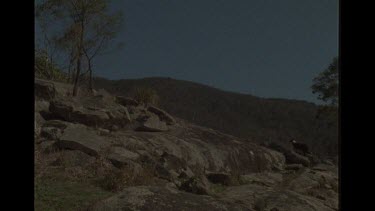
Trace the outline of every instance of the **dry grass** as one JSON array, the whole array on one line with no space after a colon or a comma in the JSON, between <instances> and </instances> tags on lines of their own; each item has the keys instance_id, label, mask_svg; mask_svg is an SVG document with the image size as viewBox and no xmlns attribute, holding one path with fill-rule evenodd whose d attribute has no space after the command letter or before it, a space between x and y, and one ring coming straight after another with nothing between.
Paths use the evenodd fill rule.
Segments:
<instances>
[{"instance_id":1,"label":"dry grass","mask_svg":"<svg viewBox=\"0 0 375 211\"><path fill-rule=\"evenodd\" d=\"M50 164L51 160L51 156L47 154L42 151L43 150L39 145L35 145L34 157L35 179L37 179L41 178L45 175L53 168Z\"/></svg>"},{"instance_id":2,"label":"dry grass","mask_svg":"<svg viewBox=\"0 0 375 211\"><path fill-rule=\"evenodd\" d=\"M139 102L145 105L150 105L150 104L158 106L160 98L159 97L155 90L145 87L138 87L134 89L133 94L133 98Z\"/></svg>"},{"instance_id":3,"label":"dry grass","mask_svg":"<svg viewBox=\"0 0 375 211\"><path fill-rule=\"evenodd\" d=\"M149 168L143 168L137 169L131 166L127 166L119 169L117 168L111 168L106 170L102 176L98 178L95 182L96 185L108 191L115 192L121 191L123 188L131 186L146 185L154 184L154 171Z\"/></svg>"},{"instance_id":4,"label":"dry grass","mask_svg":"<svg viewBox=\"0 0 375 211\"><path fill-rule=\"evenodd\" d=\"M43 178L35 180L35 187L34 189L35 193L34 198L35 196L34 209L37 210L87 210L86 208L92 204L103 199L108 197L112 195L112 193L101 189L92 185L86 181L80 182L71 181L64 178L52 177Z\"/></svg>"}]
</instances>

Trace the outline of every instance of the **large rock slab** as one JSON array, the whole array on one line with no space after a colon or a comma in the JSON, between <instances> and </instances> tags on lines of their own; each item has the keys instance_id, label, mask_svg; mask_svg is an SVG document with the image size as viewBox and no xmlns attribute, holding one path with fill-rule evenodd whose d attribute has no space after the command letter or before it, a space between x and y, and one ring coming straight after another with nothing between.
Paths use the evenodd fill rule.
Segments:
<instances>
[{"instance_id":1,"label":"large rock slab","mask_svg":"<svg viewBox=\"0 0 375 211\"><path fill-rule=\"evenodd\" d=\"M310 160L306 157L298 154L292 151L287 151L289 152L285 152L284 155L286 159L286 163L289 164L300 164L306 167L309 167L310 165Z\"/></svg>"},{"instance_id":2,"label":"large rock slab","mask_svg":"<svg viewBox=\"0 0 375 211\"><path fill-rule=\"evenodd\" d=\"M34 87L35 97L38 99L48 100L52 100L56 95L56 90L54 84L50 82L38 79L35 79L34 83Z\"/></svg>"},{"instance_id":3,"label":"large rock slab","mask_svg":"<svg viewBox=\"0 0 375 211\"><path fill-rule=\"evenodd\" d=\"M63 134L60 138L56 143L57 148L67 149L78 150L88 154L94 156L98 157L102 151L106 150L111 146L110 142L102 137L97 135L95 131L83 125L77 124L72 124L65 129Z\"/></svg>"},{"instance_id":4,"label":"large rock slab","mask_svg":"<svg viewBox=\"0 0 375 211\"><path fill-rule=\"evenodd\" d=\"M84 99L60 99L51 101L49 109L52 114L55 118L60 119L71 122L78 123L93 127L101 127L107 129L111 129L116 126L118 128L123 128L129 124L131 120L128 112L126 108L118 104L111 102L104 102L103 99L93 96L95 97L88 97Z\"/></svg>"},{"instance_id":5,"label":"large rock slab","mask_svg":"<svg viewBox=\"0 0 375 211\"><path fill-rule=\"evenodd\" d=\"M165 111L161 109L154 106L150 106L146 109L149 111L159 116L160 120L165 121L168 125L172 125L176 123L175 119L169 114Z\"/></svg>"},{"instance_id":6,"label":"large rock slab","mask_svg":"<svg viewBox=\"0 0 375 211\"><path fill-rule=\"evenodd\" d=\"M122 147L112 147L108 156L107 157L115 166L120 167L127 165L132 161L135 161L140 158L140 155L131 151L128 150Z\"/></svg>"},{"instance_id":7,"label":"large rock slab","mask_svg":"<svg viewBox=\"0 0 375 211\"><path fill-rule=\"evenodd\" d=\"M70 123L65 121L57 120L48 120L50 121L46 121L43 125L43 127L52 127L57 128L61 130L63 130L67 127L69 127L67 126L72 124Z\"/></svg>"},{"instance_id":8,"label":"large rock slab","mask_svg":"<svg viewBox=\"0 0 375 211\"><path fill-rule=\"evenodd\" d=\"M40 130L40 135L43 139L44 138L51 140L56 140L60 138L62 134L62 133L61 129L53 127L42 127L41 132Z\"/></svg>"},{"instance_id":9,"label":"large rock slab","mask_svg":"<svg viewBox=\"0 0 375 211\"><path fill-rule=\"evenodd\" d=\"M120 132L111 134L126 144L128 149L135 149L142 150L148 153L153 160L169 170L174 170L177 175L181 174L181 169L189 167L196 175L204 174L205 170L213 172L220 172L232 175L245 174L267 171L271 171L275 169L283 169L285 164L285 157L279 152L265 148L253 143L238 140L238 138L221 133L217 131L197 126L179 125L180 123L173 129L167 132L151 133L142 133Z\"/></svg>"},{"instance_id":10,"label":"large rock slab","mask_svg":"<svg viewBox=\"0 0 375 211\"><path fill-rule=\"evenodd\" d=\"M300 164L306 167L310 166L311 164L311 163L308 157L303 156L299 154L298 154L291 149L277 143L273 143L275 142L268 144L268 147L274 150L281 152L285 157L285 162L288 164Z\"/></svg>"},{"instance_id":11,"label":"large rock slab","mask_svg":"<svg viewBox=\"0 0 375 211\"><path fill-rule=\"evenodd\" d=\"M96 204L88 209L92 211L106 210L109 211L122 210L157 211L172 211L176 210L183 211L189 211L193 210L198 211L218 211L231 210L235 211L250 210L242 205L217 199L210 196L200 195L193 194L179 191L175 189L165 187L147 186L140 186L136 187L130 187L125 189L120 193Z\"/></svg>"},{"instance_id":12,"label":"large rock slab","mask_svg":"<svg viewBox=\"0 0 375 211\"><path fill-rule=\"evenodd\" d=\"M49 111L49 101L44 100L40 100L36 99L35 101L34 108L34 112L39 112L37 113L44 111Z\"/></svg>"},{"instance_id":13,"label":"large rock slab","mask_svg":"<svg viewBox=\"0 0 375 211\"><path fill-rule=\"evenodd\" d=\"M169 129L165 122L159 120L159 118L155 116L150 116L141 126L137 128L138 131L153 132L159 132L168 131Z\"/></svg>"}]
</instances>

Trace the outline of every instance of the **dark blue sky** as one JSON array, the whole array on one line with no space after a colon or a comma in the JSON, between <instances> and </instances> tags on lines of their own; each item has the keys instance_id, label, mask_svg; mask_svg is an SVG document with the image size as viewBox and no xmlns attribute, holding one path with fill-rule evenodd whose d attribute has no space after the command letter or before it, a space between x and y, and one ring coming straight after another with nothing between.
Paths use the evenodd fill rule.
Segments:
<instances>
[{"instance_id":1,"label":"dark blue sky","mask_svg":"<svg viewBox=\"0 0 375 211\"><path fill-rule=\"evenodd\" d=\"M313 77L326 68L334 56L338 56L338 0L199 0L122 0L114 2L114 8L123 10L126 19L124 28L119 35L118 40L125 43L125 48L97 59L95 71L97 75L112 79L138 78L159 76L187 80L205 84L225 90L250 94L262 97L298 99L317 102L310 88Z\"/></svg>"}]
</instances>

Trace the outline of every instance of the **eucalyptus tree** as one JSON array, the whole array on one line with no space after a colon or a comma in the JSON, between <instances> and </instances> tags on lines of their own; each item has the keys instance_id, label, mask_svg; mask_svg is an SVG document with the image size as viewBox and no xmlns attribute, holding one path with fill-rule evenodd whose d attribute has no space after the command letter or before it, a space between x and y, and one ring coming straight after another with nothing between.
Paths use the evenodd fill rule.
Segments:
<instances>
[{"instance_id":1,"label":"eucalyptus tree","mask_svg":"<svg viewBox=\"0 0 375 211\"><path fill-rule=\"evenodd\" d=\"M119 31L123 18L121 11L113 12L110 9L111 0L44 0L37 4L36 9L36 15L42 24L51 26L50 31L59 31L58 37L55 37L55 42L60 49L64 51L69 59L69 73L72 77L73 89L73 96L77 95L80 78L87 73L89 73L89 89L92 90L92 85L93 59L105 51L105 49L109 48L111 43L115 38ZM87 69L84 73L83 66L85 61L87 64Z\"/></svg>"}]
</instances>

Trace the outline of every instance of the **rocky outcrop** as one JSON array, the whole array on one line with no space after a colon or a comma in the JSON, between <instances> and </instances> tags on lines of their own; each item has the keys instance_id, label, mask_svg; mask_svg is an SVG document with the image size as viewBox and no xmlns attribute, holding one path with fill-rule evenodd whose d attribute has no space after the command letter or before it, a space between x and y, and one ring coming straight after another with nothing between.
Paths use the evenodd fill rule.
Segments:
<instances>
[{"instance_id":1,"label":"rocky outcrop","mask_svg":"<svg viewBox=\"0 0 375 211\"><path fill-rule=\"evenodd\" d=\"M203 174L204 169L222 174L242 174L283 169L285 161L284 157L281 153L265 148L253 143L249 143L211 129L201 127L179 120L179 123L166 112L158 108L151 106L146 109L130 106L132 110L129 114L128 109L109 97L103 99L100 95L75 98L60 95L49 102L49 121L44 125L43 134L46 138L57 140L56 144L59 148L79 150L93 156L107 157L118 165L122 163L135 162L138 158L139 150L142 150L141 160L147 157L148 162L155 166L160 166L160 172L169 172L165 176L172 180L192 169L193 174L184 179L189 179L194 175ZM167 161L160 160L161 154L168 154ZM109 148L106 153L102 152L102 148ZM140 132L132 133L134 127ZM143 133L145 132L160 132L158 133ZM176 161L180 165L173 165ZM171 166L180 166L177 169Z\"/></svg>"},{"instance_id":2,"label":"rocky outcrop","mask_svg":"<svg viewBox=\"0 0 375 211\"><path fill-rule=\"evenodd\" d=\"M49 120L44 124L45 130L51 130L49 136L57 140L56 146L61 149L67 149L78 150L96 157L104 157L110 160L115 166L119 167L136 162L153 166L156 170L156 176L169 181L174 181L178 185L185 183L185 187L194 185L198 187L200 184L194 184L190 179L197 176L204 175L204 170L210 171L220 175L233 175L267 171L271 171L274 169L283 169L285 159L281 153L250 143L243 142L238 140L234 137L209 129L192 125L175 125L173 129L166 132L152 133L124 131L101 132L106 130L98 129L81 124L59 120ZM223 182L226 186L229 182Z\"/></svg>"},{"instance_id":3,"label":"rocky outcrop","mask_svg":"<svg viewBox=\"0 0 375 211\"><path fill-rule=\"evenodd\" d=\"M128 112L126 108L118 104L108 102L104 102L100 99L90 98L85 101L84 100L70 99L69 100L63 99L55 100L50 103L49 109L53 116L60 119L71 122L80 123L88 126L95 127L99 127L111 129L115 126L122 128L129 124L131 120Z\"/></svg>"},{"instance_id":4,"label":"rocky outcrop","mask_svg":"<svg viewBox=\"0 0 375 211\"><path fill-rule=\"evenodd\" d=\"M235 172L242 173L269 171L276 168L283 169L285 159L281 153L261 147L255 144L240 142L236 138L219 133L215 131L196 126L191 125L189 126L179 126L170 131L161 133L144 133L140 132L135 135L130 133L113 133L112 135L122 140L135 140L137 147L146 151L155 158L158 163L164 163L160 158L165 153L169 155L166 160L173 156L176 160L180 160L179 167L183 168L187 166L193 169L201 169L199 170L193 170L194 173L201 172L205 169L214 172L222 172L231 174ZM168 168L173 169L170 164Z\"/></svg>"},{"instance_id":5,"label":"rocky outcrop","mask_svg":"<svg viewBox=\"0 0 375 211\"><path fill-rule=\"evenodd\" d=\"M119 193L92 206L89 210L250 210L305 211L333 211L338 210L338 194L336 189L330 186L331 183L336 185L337 173L331 168L321 166L319 171L315 170L308 170L300 172L296 174L290 174L285 172L275 173L266 172L249 174L243 177L244 180L242 185L226 187L223 191L214 193L215 197L204 195L195 189L198 194L193 194L180 191L173 185L157 186L140 186L127 188ZM194 186L193 180L190 180L179 189L193 192Z\"/></svg>"},{"instance_id":6,"label":"rocky outcrop","mask_svg":"<svg viewBox=\"0 0 375 211\"><path fill-rule=\"evenodd\" d=\"M171 116L160 108L137 106L132 102L126 100L121 103L110 96L97 95L75 98L70 98L58 95L49 101L44 99L36 101L36 131L39 127L37 147L42 152L55 157L53 165L64 165L64 171L71 171L76 175L83 175L87 178L101 178L111 186L120 183L119 193L92 206L90 210L277 210L281 211L292 210L338 210L337 185L337 169L328 162L313 166L307 157L302 156L285 147L266 147L211 129L195 125ZM124 184L135 186L122 189Z\"/></svg>"}]
</instances>

